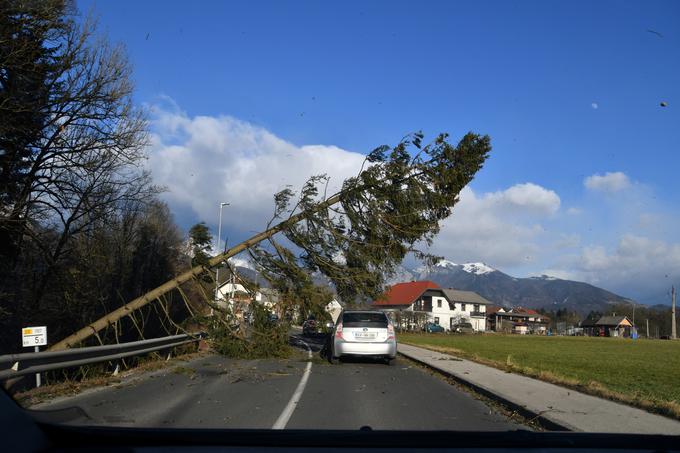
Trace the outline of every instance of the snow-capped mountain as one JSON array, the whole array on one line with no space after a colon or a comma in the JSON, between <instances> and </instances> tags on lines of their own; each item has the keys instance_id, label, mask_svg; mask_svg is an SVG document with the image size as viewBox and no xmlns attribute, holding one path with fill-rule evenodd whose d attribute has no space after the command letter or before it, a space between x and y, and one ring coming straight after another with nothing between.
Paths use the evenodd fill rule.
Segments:
<instances>
[{"instance_id":1,"label":"snow-capped mountain","mask_svg":"<svg viewBox=\"0 0 680 453\"><path fill-rule=\"evenodd\" d=\"M466 272L478 275L482 275L490 273L496 271L496 270L488 266L483 263L467 263L463 265L463 270Z\"/></svg>"},{"instance_id":2,"label":"snow-capped mountain","mask_svg":"<svg viewBox=\"0 0 680 453\"><path fill-rule=\"evenodd\" d=\"M606 311L607 305L615 303L630 302L630 300L605 290L586 283L560 279L552 276L544 275L525 278L515 278L485 263L475 262L457 264L448 260L442 260L432 266L421 266L412 270L400 265L385 281L388 285L419 280L431 280L443 287L474 291L495 304L507 307L523 306L529 308L542 308L553 309L566 308L586 315L590 310ZM263 286L268 286L267 282L260 276L252 262L246 259L232 258L230 262L238 274L257 282ZM329 280L323 275L315 273L313 277L316 284L332 286Z\"/></svg>"},{"instance_id":3,"label":"snow-capped mountain","mask_svg":"<svg viewBox=\"0 0 680 453\"><path fill-rule=\"evenodd\" d=\"M626 298L586 283L560 279L546 275L524 278L515 278L484 263L467 263L459 264L443 259L432 267L420 267L410 271L404 269L398 273L401 279L391 279L390 283L418 280L431 280L443 287L474 291L496 304L507 307L520 306L531 308L565 308L585 314L592 310L603 310L611 303L630 302Z\"/></svg>"}]
</instances>

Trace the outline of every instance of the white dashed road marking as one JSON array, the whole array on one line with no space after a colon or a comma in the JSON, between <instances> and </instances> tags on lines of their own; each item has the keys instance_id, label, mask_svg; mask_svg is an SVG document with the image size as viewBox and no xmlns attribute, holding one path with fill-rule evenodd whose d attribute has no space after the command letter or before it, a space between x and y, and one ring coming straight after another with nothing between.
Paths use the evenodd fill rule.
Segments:
<instances>
[{"instance_id":1,"label":"white dashed road marking","mask_svg":"<svg viewBox=\"0 0 680 453\"><path fill-rule=\"evenodd\" d=\"M298 340L305 345L308 351L308 356L310 360L307 363L301 379L294 393L286 406L272 427L272 429L284 429L292 415L304 391L310 374L311 374L312 362L312 350L306 342Z\"/></svg>"}]
</instances>

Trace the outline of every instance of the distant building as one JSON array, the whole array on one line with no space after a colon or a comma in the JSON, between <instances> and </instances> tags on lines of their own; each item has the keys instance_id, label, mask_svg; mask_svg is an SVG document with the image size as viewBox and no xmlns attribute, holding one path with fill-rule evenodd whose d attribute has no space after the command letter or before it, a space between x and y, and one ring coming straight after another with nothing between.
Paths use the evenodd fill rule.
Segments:
<instances>
[{"instance_id":1,"label":"distant building","mask_svg":"<svg viewBox=\"0 0 680 453\"><path fill-rule=\"evenodd\" d=\"M501 330L496 327L499 325L499 320L501 324L503 320L496 315L499 313L504 313L507 311L503 307L494 305L490 305L486 307L486 318L487 330L496 331Z\"/></svg>"},{"instance_id":2,"label":"distant building","mask_svg":"<svg viewBox=\"0 0 680 453\"><path fill-rule=\"evenodd\" d=\"M239 284L231 280L218 286L216 298L217 305L223 308L227 308L228 307L235 311L240 312L245 310L253 300L258 300L260 296L259 293L250 293L240 282Z\"/></svg>"},{"instance_id":3,"label":"distant building","mask_svg":"<svg viewBox=\"0 0 680 453\"><path fill-rule=\"evenodd\" d=\"M580 326L583 330L583 334L590 336L613 337L618 337L627 338L631 337L636 328L629 318L626 316L619 316L614 315L610 316L603 316L596 320L594 319L587 319L581 322Z\"/></svg>"},{"instance_id":4,"label":"distant building","mask_svg":"<svg viewBox=\"0 0 680 453\"><path fill-rule=\"evenodd\" d=\"M584 336L600 336L602 329L597 324L598 318L594 319L591 318L581 321L580 326Z\"/></svg>"},{"instance_id":5,"label":"distant building","mask_svg":"<svg viewBox=\"0 0 680 453\"><path fill-rule=\"evenodd\" d=\"M472 291L462 291L448 288L444 289L430 281L415 281L417 282L398 283L389 288L381 298L373 302L373 306L388 312L397 326L408 330L419 329L427 321L441 326L447 331L457 324L463 322L469 322L475 331L486 331L486 307L490 302Z\"/></svg>"},{"instance_id":6,"label":"distant building","mask_svg":"<svg viewBox=\"0 0 680 453\"><path fill-rule=\"evenodd\" d=\"M457 315L456 311L460 312L459 316L465 319L466 322L471 322L473 330L482 332L487 330L486 321L486 309L492 303L477 293L470 291L457 290L450 288L445 288L443 291L449 301L454 304L453 317Z\"/></svg>"},{"instance_id":7,"label":"distant building","mask_svg":"<svg viewBox=\"0 0 680 453\"><path fill-rule=\"evenodd\" d=\"M517 307L506 311L501 307L495 307L489 311L487 318L494 331L501 331L522 334L546 334L550 319L548 316L541 314L534 310L521 307Z\"/></svg>"},{"instance_id":8,"label":"distant building","mask_svg":"<svg viewBox=\"0 0 680 453\"><path fill-rule=\"evenodd\" d=\"M215 293L215 301L218 307L230 309L233 313L239 316L250 311L250 306L252 302L260 302L271 308L272 304L271 299L263 298L263 293L259 290L247 287L247 283L241 279L237 274L232 275L228 275L226 280L219 285Z\"/></svg>"}]
</instances>

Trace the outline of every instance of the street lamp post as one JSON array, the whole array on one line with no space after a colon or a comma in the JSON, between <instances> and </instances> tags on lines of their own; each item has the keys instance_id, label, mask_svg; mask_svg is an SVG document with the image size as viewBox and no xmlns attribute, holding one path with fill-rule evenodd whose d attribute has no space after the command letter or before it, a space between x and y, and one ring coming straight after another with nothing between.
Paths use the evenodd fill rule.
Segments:
<instances>
[{"instance_id":1,"label":"street lamp post","mask_svg":"<svg viewBox=\"0 0 680 453\"><path fill-rule=\"evenodd\" d=\"M218 230L217 245L218 253L221 253L220 246L221 237L222 215L222 210L224 206L228 206L230 204L226 202L220 202L219 215ZM219 265L216 270L216 276L215 299L215 303L217 303L219 294ZM213 313L213 309L211 309L211 316Z\"/></svg>"}]
</instances>

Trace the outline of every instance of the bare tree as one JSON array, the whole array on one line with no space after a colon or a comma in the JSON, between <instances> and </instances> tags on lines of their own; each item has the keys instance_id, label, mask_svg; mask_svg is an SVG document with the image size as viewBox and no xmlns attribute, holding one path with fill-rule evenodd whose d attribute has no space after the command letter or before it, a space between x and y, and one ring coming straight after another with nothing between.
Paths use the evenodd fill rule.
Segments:
<instances>
[{"instance_id":1,"label":"bare tree","mask_svg":"<svg viewBox=\"0 0 680 453\"><path fill-rule=\"evenodd\" d=\"M147 173L140 169L146 143L146 122L142 112L133 106L131 70L122 47L110 45L106 40L95 35L96 22L88 17L79 24L75 19L75 10L71 2L60 0L37 2L10 0L2 3L0 26L0 143L1 150L0 181L2 188L0 234L5 245L2 250L5 260L15 261L25 240L31 241L40 250L45 263L44 273L35 286L33 297L38 304L58 261L68 252L71 239L85 231L125 201L143 199L156 192Z\"/></svg>"}]
</instances>

